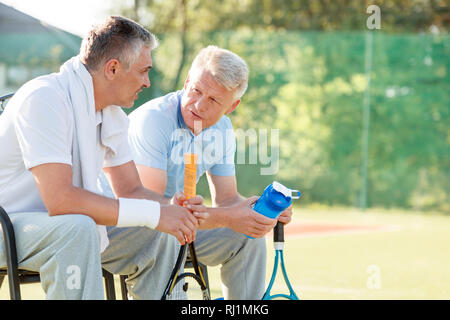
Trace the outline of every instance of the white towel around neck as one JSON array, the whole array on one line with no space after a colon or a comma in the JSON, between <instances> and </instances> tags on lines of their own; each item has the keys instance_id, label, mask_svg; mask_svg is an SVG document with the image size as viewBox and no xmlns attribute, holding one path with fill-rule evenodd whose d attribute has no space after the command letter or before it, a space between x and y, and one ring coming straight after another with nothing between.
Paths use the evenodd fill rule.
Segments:
<instances>
[{"instance_id":1,"label":"white towel around neck","mask_svg":"<svg viewBox=\"0 0 450 320\"><path fill-rule=\"evenodd\" d=\"M97 127L93 82L92 77L80 60L78 55L65 62L60 69L60 79L61 83L66 90L70 104L73 110L74 120L74 136L72 150L72 159L73 181L73 185L95 193L100 193L97 186L97 180L99 173L97 170L97 157L101 156L97 150L97 139L96 141ZM129 122L128 118L122 109L118 106L109 106L101 111L103 119L101 127L100 139L102 144L114 155L120 142L119 137L123 134L127 134ZM101 253L105 250L109 243L105 226L98 225L100 247Z\"/></svg>"}]
</instances>

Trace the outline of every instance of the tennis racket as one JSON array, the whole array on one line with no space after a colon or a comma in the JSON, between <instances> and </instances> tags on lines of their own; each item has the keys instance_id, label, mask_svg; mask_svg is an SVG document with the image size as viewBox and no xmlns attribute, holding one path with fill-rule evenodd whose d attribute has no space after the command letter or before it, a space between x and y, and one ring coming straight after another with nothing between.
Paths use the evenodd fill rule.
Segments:
<instances>
[{"instance_id":1,"label":"tennis racket","mask_svg":"<svg viewBox=\"0 0 450 320\"><path fill-rule=\"evenodd\" d=\"M273 235L275 251L275 259L274 266L270 282L266 291L262 299L263 300L285 299L292 300L299 300L289 281L286 270L284 260L283 254L284 246L284 225L278 221L275 227ZM272 295L271 292L276 277L279 263L280 264L284 279L289 291L289 294L276 294Z\"/></svg>"},{"instance_id":2,"label":"tennis racket","mask_svg":"<svg viewBox=\"0 0 450 320\"><path fill-rule=\"evenodd\" d=\"M185 244L181 246L175 265L161 299L163 300L170 299L178 300L193 299L197 299L210 300L209 289L206 284L205 278L199 266L195 250L194 241L188 245ZM197 155L192 153L187 153L184 155L185 159L185 170L184 193L186 200L196 196ZM187 246L188 247L191 261L195 273L187 272L180 273L184 262L186 259ZM198 295L200 291L202 295Z\"/></svg>"},{"instance_id":3,"label":"tennis racket","mask_svg":"<svg viewBox=\"0 0 450 320\"><path fill-rule=\"evenodd\" d=\"M161 300L187 300L185 299L194 300L210 300L210 294L203 274L199 266L195 252L195 248L193 243L181 246L176 263L173 269L167 285L162 296ZM187 252L187 248L189 248L191 261L195 273L189 272L184 272L180 273Z\"/></svg>"}]
</instances>

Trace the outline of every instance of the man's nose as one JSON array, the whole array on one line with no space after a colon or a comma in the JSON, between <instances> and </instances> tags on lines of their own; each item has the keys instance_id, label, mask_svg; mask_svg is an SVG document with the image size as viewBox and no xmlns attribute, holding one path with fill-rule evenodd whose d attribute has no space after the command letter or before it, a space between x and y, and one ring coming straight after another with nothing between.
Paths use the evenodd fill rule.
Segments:
<instances>
[{"instance_id":1,"label":"man's nose","mask_svg":"<svg viewBox=\"0 0 450 320\"><path fill-rule=\"evenodd\" d=\"M149 77L147 74L144 79L143 87L148 88L150 87L151 83L149 79Z\"/></svg>"},{"instance_id":2,"label":"man's nose","mask_svg":"<svg viewBox=\"0 0 450 320\"><path fill-rule=\"evenodd\" d=\"M204 98L202 97L200 97L197 101L195 105L196 108L200 113L206 110L206 102Z\"/></svg>"}]
</instances>

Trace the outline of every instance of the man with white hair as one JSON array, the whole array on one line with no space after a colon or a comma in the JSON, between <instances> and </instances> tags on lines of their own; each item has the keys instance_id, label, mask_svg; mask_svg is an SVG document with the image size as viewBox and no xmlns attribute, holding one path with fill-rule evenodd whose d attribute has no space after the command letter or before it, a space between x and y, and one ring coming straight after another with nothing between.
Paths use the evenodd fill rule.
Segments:
<instances>
[{"instance_id":1,"label":"man with white hair","mask_svg":"<svg viewBox=\"0 0 450 320\"><path fill-rule=\"evenodd\" d=\"M216 46L209 46L201 50L193 62L182 90L151 100L134 111L130 115L129 141L140 177L144 186L168 198L183 190L184 180L183 154L189 152L198 153L197 181L206 171L214 208L207 208L210 217L200 222L195 242L198 260L207 265L221 265L221 277L226 299L261 299L264 293L266 258L266 251L264 235L271 230L276 223L276 219L270 219L252 210L251 206L258 197L244 198L238 193L235 174L234 157L236 147L231 120L225 116L235 110L247 88L248 78L248 69L244 60L234 53ZM289 223L292 212L289 208L278 219L284 223ZM191 210L201 212L206 208L192 205ZM256 238L250 240L246 235Z\"/></svg>"},{"instance_id":2,"label":"man with white hair","mask_svg":"<svg viewBox=\"0 0 450 320\"><path fill-rule=\"evenodd\" d=\"M32 79L19 89L9 103L0 120L0 204L11 217L16 237L19 268L40 272L41 284L49 299L103 299L102 267L113 273L129 275L127 282L130 295L135 298L157 299L161 297L177 255L178 242L192 241L195 237L198 220L208 215L200 212L195 216L181 206L182 198L175 196L173 205L169 205L162 196L143 187L134 164L127 139L128 119L120 107L131 108L142 88L150 86L148 73L152 67L151 50L157 46L156 38L141 26L125 17L108 17L105 23L94 27L83 40L79 55L65 62L59 72ZM102 167L111 184L117 199L102 197L96 183ZM0 267L5 267L5 251L0 249ZM200 204L198 198L190 203Z\"/></svg>"}]
</instances>

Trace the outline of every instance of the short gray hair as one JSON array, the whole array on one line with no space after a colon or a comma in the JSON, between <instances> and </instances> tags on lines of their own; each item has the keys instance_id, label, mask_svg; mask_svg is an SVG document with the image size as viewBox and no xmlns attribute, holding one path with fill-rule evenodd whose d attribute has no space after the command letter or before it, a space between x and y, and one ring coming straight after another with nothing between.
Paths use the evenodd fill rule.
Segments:
<instances>
[{"instance_id":1,"label":"short gray hair","mask_svg":"<svg viewBox=\"0 0 450 320\"><path fill-rule=\"evenodd\" d=\"M221 85L228 90L236 90L234 96L235 100L240 99L244 94L248 86L248 68L246 62L236 54L228 50L220 48L211 44L210 46L203 48L196 57L193 62L190 70L200 69L209 71L215 80Z\"/></svg>"},{"instance_id":2,"label":"short gray hair","mask_svg":"<svg viewBox=\"0 0 450 320\"><path fill-rule=\"evenodd\" d=\"M116 59L123 63L127 70L136 61L143 45L147 47L151 50L155 49L158 45L157 37L137 23L129 19L118 16L110 16L103 24L97 25L92 28L82 42L80 50L80 56L81 60L86 66L88 70L96 71L101 64L111 59Z\"/></svg>"}]
</instances>

